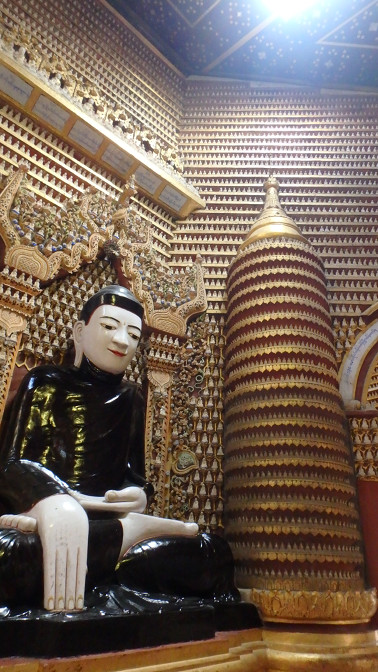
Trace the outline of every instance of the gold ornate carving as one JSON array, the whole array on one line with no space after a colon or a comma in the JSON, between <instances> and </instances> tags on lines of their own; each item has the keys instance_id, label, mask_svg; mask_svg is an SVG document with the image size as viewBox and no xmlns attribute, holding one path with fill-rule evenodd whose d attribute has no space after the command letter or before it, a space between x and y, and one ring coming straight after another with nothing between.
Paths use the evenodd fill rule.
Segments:
<instances>
[{"instance_id":1,"label":"gold ornate carving","mask_svg":"<svg viewBox=\"0 0 378 672\"><path fill-rule=\"evenodd\" d=\"M66 62L62 55L58 58L54 55L48 58L41 44L27 27L15 25L9 28L4 27L1 37L1 46L7 54L27 68L32 66L33 75L37 74L48 80L50 86L59 93L65 92L65 96L77 104L89 114L113 130L125 140L148 155L152 155L179 177L183 170L182 159L177 151L159 138L149 129L132 119L125 109L118 104L110 103L95 83L82 79Z\"/></svg>"},{"instance_id":2,"label":"gold ornate carving","mask_svg":"<svg viewBox=\"0 0 378 672\"><path fill-rule=\"evenodd\" d=\"M54 270L48 260L37 250L21 245L15 245L9 249L6 255L6 263L11 267L17 269L43 281L51 278L60 269L56 265Z\"/></svg>"},{"instance_id":3,"label":"gold ornate carving","mask_svg":"<svg viewBox=\"0 0 378 672\"><path fill-rule=\"evenodd\" d=\"M274 305L277 304L288 304L303 305L308 309L312 309L321 313L323 318L327 318L329 315L329 309L324 307L316 301L314 301L308 298L304 300L302 296L296 296L295 294L283 293L279 295L266 295L265 297L259 296L256 298L251 297L248 302L251 308L258 306L263 306L267 303ZM237 305L234 309L235 314L242 311L242 307Z\"/></svg>"},{"instance_id":4,"label":"gold ornate carving","mask_svg":"<svg viewBox=\"0 0 378 672\"><path fill-rule=\"evenodd\" d=\"M152 505L153 511L184 520L196 521L204 531L216 531L222 528L223 499L222 492L222 439L223 431L222 402L222 390L223 382L221 374L222 360L223 334L217 323L206 316L193 322L188 330L188 340L181 343L171 337L153 334L148 347L146 359L148 377L151 382L147 411L146 452L149 477L159 494ZM159 384L152 388L152 383L168 380L167 376L162 380L155 370L160 366L162 371L170 372L172 376L172 386L163 390ZM169 358L170 351L174 357Z\"/></svg>"},{"instance_id":5,"label":"gold ornate carving","mask_svg":"<svg viewBox=\"0 0 378 672\"><path fill-rule=\"evenodd\" d=\"M187 320L191 317L206 310L207 302L201 259L197 258L195 264L179 273L167 268L162 264L152 246L150 227L146 227L140 217L130 218L130 213L123 209L114 215L114 220L123 232L120 238L119 248L122 259L121 265L124 276L131 280L134 292L145 308L145 323L153 329L181 337L185 336Z\"/></svg>"},{"instance_id":6,"label":"gold ornate carving","mask_svg":"<svg viewBox=\"0 0 378 672\"><path fill-rule=\"evenodd\" d=\"M11 270L5 266L0 274L0 286L1 290L0 305L0 421L4 411L6 400L22 334L27 325L27 321L34 310L34 298L38 291L38 285L31 276L26 276L15 269Z\"/></svg>"},{"instance_id":7,"label":"gold ornate carving","mask_svg":"<svg viewBox=\"0 0 378 672\"><path fill-rule=\"evenodd\" d=\"M375 410L372 414L362 411L357 415L353 415L349 418L351 429L355 462L356 473L357 477L366 480L378 480L378 417Z\"/></svg>"},{"instance_id":8,"label":"gold ornate carving","mask_svg":"<svg viewBox=\"0 0 378 672\"><path fill-rule=\"evenodd\" d=\"M7 248L20 243L20 237L16 232L10 221L9 214L16 194L28 170L28 164L24 163L19 165L18 170L10 173L7 183L0 196L0 232Z\"/></svg>"},{"instance_id":9,"label":"gold ornate carving","mask_svg":"<svg viewBox=\"0 0 378 672\"><path fill-rule=\"evenodd\" d=\"M89 190L76 199L67 200L62 209L40 204L32 193L20 188L28 168L23 165L10 178L0 197L0 232L6 244L6 262L10 266L44 281L51 279L61 270L72 272L78 269L82 263L94 260L101 248L114 257L121 257L124 276L132 281L135 293L145 306L147 324L184 337L188 318L206 309L206 295L200 259L183 274L175 274L162 265L152 247L151 230L129 204L120 209L115 200ZM122 198L128 202L134 191L133 185L127 185ZM9 217L12 207L12 223Z\"/></svg>"},{"instance_id":10,"label":"gold ornate carving","mask_svg":"<svg viewBox=\"0 0 378 672\"><path fill-rule=\"evenodd\" d=\"M232 263L228 279L227 340L225 363L226 399L225 428L225 458L226 532L235 557L237 582L243 587L251 589L251 596L266 619L296 621L322 621L367 620L375 610L375 594L364 590L364 560L351 458L345 428L345 414L342 408L337 382L337 370L325 284L320 261L308 243L294 237L286 215L286 234L276 227L279 207L276 182L272 181L263 213L252 228L252 233ZM278 255L280 272L270 281L270 269L275 269ZM356 613L351 617L346 605L356 606ZM334 590L338 597L329 602L324 596L332 595ZM301 271L301 277L291 277L292 270ZM319 272L314 282L313 272L316 267ZM277 304L287 305L285 313ZM318 524L313 524L314 512ZM311 612L311 594L314 602Z\"/></svg>"},{"instance_id":11,"label":"gold ornate carving","mask_svg":"<svg viewBox=\"0 0 378 672\"><path fill-rule=\"evenodd\" d=\"M174 473L180 476L188 473L198 468L199 466L198 458L196 456L191 450L185 449L178 453L177 457L175 461L172 466L172 469Z\"/></svg>"},{"instance_id":12,"label":"gold ornate carving","mask_svg":"<svg viewBox=\"0 0 378 672\"><path fill-rule=\"evenodd\" d=\"M162 309L156 311L152 310L148 316L148 323L157 330L159 330L181 336L185 336L186 322L176 310L168 309Z\"/></svg>"},{"instance_id":13,"label":"gold ornate carving","mask_svg":"<svg viewBox=\"0 0 378 672\"><path fill-rule=\"evenodd\" d=\"M249 592L243 590L243 597L254 603L259 609L264 620L294 623L343 624L352 624L368 622L376 611L376 589L361 591L335 591L331 590L323 592L300 590L265 590L253 589Z\"/></svg>"},{"instance_id":14,"label":"gold ornate carving","mask_svg":"<svg viewBox=\"0 0 378 672\"><path fill-rule=\"evenodd\" d=\"M147 373L148 380L151 382L154 387L158 389L161 393L169 387L172 383L172 374L166 371L155 369L150 369Z\"/></svg>"},{"instance_id":15,"label":"gold ornate carving","mask_svg":"<svg viewBox=\"0 0 378 672\"><path fill-rule=\"evenodd\" d=\"M146 438L146 473L150 475L154 486L154 500L150 506L153 512L157 515L161 515L164 513L165 501L165 488L167 476L168 445L169 435L169 416L171 392L170 387L172 381L169 375L167 380L166 376L159 376L160 372L154 371L152 375L147 374L150 382L147 399L147 409L145 434Z\"/></svg>"},{"instance_id":16,"label":"gold ornate carving","mask_svg":"<svg viewBox=\"0 0 378 672\"><path fill-rule=\"evenodd\" d=\"M257 240L282 235L289 237L305 240L297 226L292 219L288 217L281 206L278 196L279 183L272 175L265 182L263 186L266 193L266 198L264 207L260 215L256 220L246 240L241 246L241 249L246 249Z\"/></svg>"},{"instance_id":17,"label":"gold ornate carving","mask_svg":"<svg viewBox=\"0 0 378 672\"><path fill-rule=\"evenodd\" d=\"M26 326L26 318L17 313L7 309L0 308L0 324L5 330L8 336L14 333L22 332Z\"/></svg>"},{"instance_id":18,"label":"gold ornate carving","mask_svg":"<svg viewBox=\"0 0 378 672\"><path fill-rule=\"evenodd\" d=\"M301 319L302 324L314 328L314 319L310 312L304 309L302 314L300 310L292 310L288 308L287 311L275 310L271 311L269 315L265 314L251 316L243 318L239 318L237 324L231 326L228 333L231 334L240 329L258 323L268 323L268 326L271 330L273 327L269 323L273 317L277 320L286 318L289 321ZM330 337L333 337L333 333L329 324L318 317L317 324L321 324L322 329L328 333Z\"/></svg>"},{"instance_id":19,"label":"gold ornate carving","mask_svg":"<svg viewBox=\"0 0 378 672\"><path fill-rule=\"evenodd\" d=\"M21 332L17 333L13 332L9 335L2 334L0 329L0 423L3 416L9 389L16 359L21 338Z\"/></svg>"},{"instance_id":20,"label":"gold ornate carving","mask_svg":"<svg viewBox=\"0 0 378 672\"><path fill-rule=\"evenodd\" d=\"M188 340L181 348L174 376L171 400L171 446L172 474L169 487L166 491L167 504L166 509L173 517L197 522L203 531L214 532L222 530L223 524L223 390L223 378L222 374L224 337L223 332L223 322L217 323L213 315L210 319L208 315L192 322L188 331Z\"/></svg>"},{"instance_id":21,"label":"gold ornate carving","mask_svg":"<svg viewBox=\"0 0 378 672\"><path fill-rule=\"evenodd\" d=\"M118 206L114 200L96 193L92 189L82 195L77 199L68 200L61 209L41 204L32 193L21 186L27 170L26 166L20 166L19 170L10 176L8 183L0 195L0 233L6 245L5 261L9 266L45 282L56 276L61 269L72 272L78 269L82 263L95 260L100 246L113 237L114 227L109 223ZM12 222L9 216L12 208Z\"/></svg>"},{"instance_id":22,"label":"gold ornate carving","mask_svg":"<svg viewBox=\"0 0 378 672\"><path fill-rule=\"evenodd\" d=\"M150 475L155 490L154 499L151 508L158 515L163 515L165 507L165 488L169 471L168 467L170 434L169 430L170 426L171 389L173 378L173 372L177 362L177 357L180 345L178 340L152 331L146 351L146 362L147 378L149 382L147 404L146 427L145 433L146 439L146 473Z\"/></svg>"}]
</instances>

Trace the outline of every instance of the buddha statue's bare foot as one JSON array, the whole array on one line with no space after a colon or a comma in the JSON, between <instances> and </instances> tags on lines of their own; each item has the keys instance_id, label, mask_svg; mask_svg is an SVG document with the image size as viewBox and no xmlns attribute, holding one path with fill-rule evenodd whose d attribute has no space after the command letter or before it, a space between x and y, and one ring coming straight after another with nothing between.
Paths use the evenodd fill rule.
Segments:
<instances>
[{"instance_id":1,"label":"buddha statue's bare foot","mask_svg":"<svg viewBox=\"0 0 378 672\"><path fill-rule=\"evenodd\" d=\"M33 518L23 514L5 514L0 517L0 527L18 529L24 532L35 532L37 529L37 521Z\"/></svg>"}]
</instances>

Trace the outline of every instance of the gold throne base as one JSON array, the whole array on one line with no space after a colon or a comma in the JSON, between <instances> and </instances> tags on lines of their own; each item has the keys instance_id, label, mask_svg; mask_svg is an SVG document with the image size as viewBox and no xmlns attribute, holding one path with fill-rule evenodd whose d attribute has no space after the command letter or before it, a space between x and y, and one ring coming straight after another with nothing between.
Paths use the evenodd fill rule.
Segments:
<instances>
[{"instance_id":1,"label":"gold throne base","mask_svg":"<svg viewBox=\"0 0 378 672\"><path fill-rule=\"evenodd\" d=\"M378 668L378 649L377 645L378 631L369 631L361 633L344 632L343 634L306 632L302 633L263 628L236 632L220 633L211 640L99 655L52 660L10 659L0 660L0 672L126 672L208 672L376 672Z\"/></svg>"},{"instance_id":2,"label":"gold throne base","mask_svg":"<svg viewBox=\"0 0 378 672\"><path fill-rule=\"evenodd\" d=\"M377 596L375 588L360 590L349 590L339 591L330 589L321 591L312 590L264 589L253 588L249 589L239 588L243 601L253 603L258 608L260 615L264 622L302 624L311 628L311 624L344 626L349 627L353 625L368 623L377 610Z\"/></svg>"}]
</instances>

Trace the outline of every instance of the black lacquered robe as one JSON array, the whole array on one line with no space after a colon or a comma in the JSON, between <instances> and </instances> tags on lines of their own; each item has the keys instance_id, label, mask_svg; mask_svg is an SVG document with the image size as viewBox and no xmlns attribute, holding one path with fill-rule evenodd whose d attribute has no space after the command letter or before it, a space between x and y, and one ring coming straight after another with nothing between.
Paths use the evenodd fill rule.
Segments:
<instances>
[{"instance_id":1,"label":"black lacquered robe","mask_svg":"<svg viewBox=\"0 0 378 672\"><path fill-rule=\"evenodd\" d=\"M67 369L51 366L40 366L26 375L14 400L10 417L0 447L0 513L25 513L40 500L54 494L65 493L71 488L86 494L103 496L108 489L119 489L132 485L143 487L149 496L154 488L144 480L144 424L143 399L136 385L122 382L122 377L101 372L85 358L80 368ZM88 513L89 523L87 589L105 585L123 611L131 609L151 609L151 600L143 598L141 607L135 603L137 593L149 592L159 594L208 597L218 599L239 599L233 583L233 562L230 550L225 541L215 535L200 534L195 537L171 537L151 540L135 545L122 562L118 562L123 533L117 515L99 511ZM41 605L43 580L42 573L43 562L41 543L37 533L25 534L18 529L0 529L0 605ZM159 597L158 608L163 608L163 603Z\"/></svg>"},{"instance_id":2,"label":"black lacquered robe","mask_svg":"<svg viewBox=\"0 0 378 672\"><path fill-rule=\"evenodd\" d=\"M25 512L41 499L53 494L67 492L67 486L86 494L103 495L109 489L119 489L131 485L144 486L144 426L143 399L136 385L122 382L122 377L102 372L85 359L80 368L67 369L51 366L41 366L31 371L23 380L15 400L0 451L0 513L18 513Z\"/></svg>"}]
</instances>

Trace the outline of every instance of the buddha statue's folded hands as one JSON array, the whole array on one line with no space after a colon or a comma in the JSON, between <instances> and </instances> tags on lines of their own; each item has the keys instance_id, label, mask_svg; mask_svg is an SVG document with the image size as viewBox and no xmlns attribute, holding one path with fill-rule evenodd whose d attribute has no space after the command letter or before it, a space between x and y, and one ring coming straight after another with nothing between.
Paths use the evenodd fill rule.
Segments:
<instances>
[{"instance_id":1,"label":"buddha statue's folded hands","mask_svg":"<svg viewBox=\"0 0 378 672\"><path fill-rule=\"evenodd\" d=\"M69 490L69 494L87 511L95 511L114 512L119 517L130 512L144 513L147 505L147 496L142 488L135 486L131 486L118 490L108 490L103 496L98 496L86 495L74 490Z\"/></svg>"}]
</instances>

